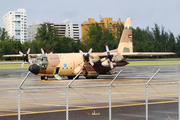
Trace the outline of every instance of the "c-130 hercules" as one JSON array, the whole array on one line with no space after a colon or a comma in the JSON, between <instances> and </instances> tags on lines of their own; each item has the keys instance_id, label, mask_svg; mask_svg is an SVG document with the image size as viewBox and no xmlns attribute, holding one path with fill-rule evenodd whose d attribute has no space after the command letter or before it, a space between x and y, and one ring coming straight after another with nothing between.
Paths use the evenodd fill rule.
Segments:
<instances>
[{"instance_id":1,"label":"c-130 hercules","mask_svg":"<svg viewBox=\"0 0 180 120\"><path fill-rule=\"evenodd\" d=\"M54 54L47 54L37 55L37 58L35 59L33 64L29 67L29 71L39 76L41 76L41 80L45 79L46 80L50 77L55 76L57 80L62 78L59 76L66 76L70 79L71 79L75 76L82 70L81 74L79 75L83 75L88 79L92 78L93 79L102 74L106 74L110 71L116 67L124 66L128 64L126 60L127 58L132 57L138 56L143 57L153 56L166 55L171 55L176 53L170 52L133 52L132 22L132 18L127 18L121 38L117 49L108 51L110 50L106 44L106 52L104 52L92 53L92 47L87 54L84 54L80 49L79 53L74 53ZM31 57L26 56L27 59Z\"/></svg>"}]
</instances>

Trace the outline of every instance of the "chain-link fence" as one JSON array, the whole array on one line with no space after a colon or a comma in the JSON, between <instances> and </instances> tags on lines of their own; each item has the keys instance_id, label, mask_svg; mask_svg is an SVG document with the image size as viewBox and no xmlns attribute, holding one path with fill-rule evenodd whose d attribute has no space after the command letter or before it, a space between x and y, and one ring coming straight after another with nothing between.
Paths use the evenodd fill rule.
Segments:
<instances>
[{"instance_id":1,"label":"chain-link fence","mask_svg":"<svg viewBox=\"0 0 180 120\"><path fill-rule=\"evenodd\" d=\"M164 73L157 73L160 71L156 71L148 80L137 79L133 81L128 81L123 79L119 80L113 79L109 80L99 79L97 83L96 80L78 80L73 82L69 81L65 83L60 86L48 85L50 83L43 83L47 86L42 85L40 86L23 86L19 89L11 88L5 88L7 87L0 88L0 119L5 120L46 120L69 120L90 120L95 119L102 120L111 119L115 120L132 119L138 120L151 119L159 119L157 120L166 119L178 119L179 112L178 109L178 100L179 96L178 92L180 87L177 81L160 81L152 78L154 77L161 78ZM71 84L68 86L69 82Z\"/></svg>"}]
</instances>

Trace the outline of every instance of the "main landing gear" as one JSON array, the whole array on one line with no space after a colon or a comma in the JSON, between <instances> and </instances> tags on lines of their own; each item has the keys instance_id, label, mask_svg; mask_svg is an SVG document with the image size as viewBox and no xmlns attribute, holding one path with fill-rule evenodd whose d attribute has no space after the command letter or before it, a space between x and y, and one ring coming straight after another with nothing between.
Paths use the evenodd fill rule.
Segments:
<instances>
[{"instance_id":1,"label":"main landing gear","mask_svg":"<svg viewBox=\"0 0 180 120\"><path fill-rule=\"evenodd\" d=\"M72 79L76 76L68 76L67 75L68 79ZM79 76L77 76L76 79L79 79Z\"/></svg>"},{"instance_id":2,"label":"main landing gear","mask_svg":"<svg viewBox=\"0 0 180 120\"><path fill-rule=\"evenodd\" d=\"M96 79L98 77L96 76L86 76L85 75L86 79Z\"/></svg>"},{"instance_id":3,"label":"main landing gear","mask_svg":"<svg viewBox=\"0 0 180 120\"><path fill-rule=\"evenodd\" d=\"M48 76L41 76L41 80L48 80Z\"/></svg>"}]
</instances>

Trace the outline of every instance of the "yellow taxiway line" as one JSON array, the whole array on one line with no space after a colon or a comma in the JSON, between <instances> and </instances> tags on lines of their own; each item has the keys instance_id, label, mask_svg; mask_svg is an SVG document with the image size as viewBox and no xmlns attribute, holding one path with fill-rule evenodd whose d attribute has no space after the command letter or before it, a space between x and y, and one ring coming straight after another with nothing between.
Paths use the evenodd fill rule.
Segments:
<instances>
[{"instance_id":1,"label":"yellow taxiway line","mask_svg":"<svg viewBox=\"0 0 180 120\"><path fill-rule=\"evenodd\" d=\"M67 110L65 109L61 110L54 110L46 111L32 112L28 112L22 113L21 111L21 115L25 115L36 114L51 113L58 112L64 112ZM69 109L69 111L85 110L97 109L108 108L110 107L108 106L103 106L101 107L91 107L83 108ZM154 102L149 102L148 105L157 104L173 103L178 102L178 100L171 100L173 101L168 101ZM119 105L111 106L114 107L122 107L133 106L137 106L144 105L147 103L136 103L138 104L133 104ZM16 113L14 114L8 114L0 115L0 117L10 116L19 115Z\"/></svg>"},{"instance_id":2,"label":"yellow taxiway line","mask_svg":"<svg viewBox=\"0 0 180 120\"><path fill-rule=\"evenodd\" d=\"M52 102L46 102L32 103L21 104L21 106L28 105L34 105L45 104L60 103L64 103L62 102L66 103L66 101L54 101ZM106 100L110 98L98 98L96 99L89 99L75 100L71 100L68 102L74 102L89 101L93 101L102 100ZM142 97L141 98L146 96L131 96L129 97L130 96L126 97L114 97L110 99L123 99L121 98L125 99L126 98L126 99L131 98L138 98ZM167 94L153 95L149 95L149 97L158 96L169 96L178 95L178 93L173 93L175 94ZM18 104L12 104L10 105L0 105L0 107L7 107L14 106L18 106Z\"/></svg>"}]
</instances>

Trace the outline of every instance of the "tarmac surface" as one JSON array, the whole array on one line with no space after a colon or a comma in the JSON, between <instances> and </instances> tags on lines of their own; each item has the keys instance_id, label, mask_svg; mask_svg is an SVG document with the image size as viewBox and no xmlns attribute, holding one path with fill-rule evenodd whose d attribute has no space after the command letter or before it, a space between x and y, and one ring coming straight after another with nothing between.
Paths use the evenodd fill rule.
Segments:
<instances>
[{"instance_id":1,"label":"tarmac surface","mask_svg":"<svg viewBox=\"0 0 180 120\"><path fill-rule=\"evenodd\" d=\"M123 70L119 76L115 81L111 89L112 113L112 120L144 120L146 117L145 104L146 96L145 85L148 81L159 68L160 70L154 78L150 82L148 89L148 100L149 104L148 106L149 120L165 120L169 118L176 119L178 118L178 84L180 76L180 65L162 65L158 66L128 66L116 68L113 70L119 72L117 71ZM47 81L41 81L40 77L30 74L30 75L23 85L20 92L21 112L21 119L24 120L49 120L66 119L66 107L67 91L66 87L71 81L64 77L62 81L57 81L54 79L50 79ZM113 79L115 75L102 75L95 79L86 79L82 76L78 79L74 81L69 89L68 97L69 99L69 120L90 120L94 119L101 120L109 120L109 85ZM11 69L9 70L0 70L0 119L5 120L17 120L18 116L18 87L27 73L27 69Z\"/></svg>"}]
</instances>

